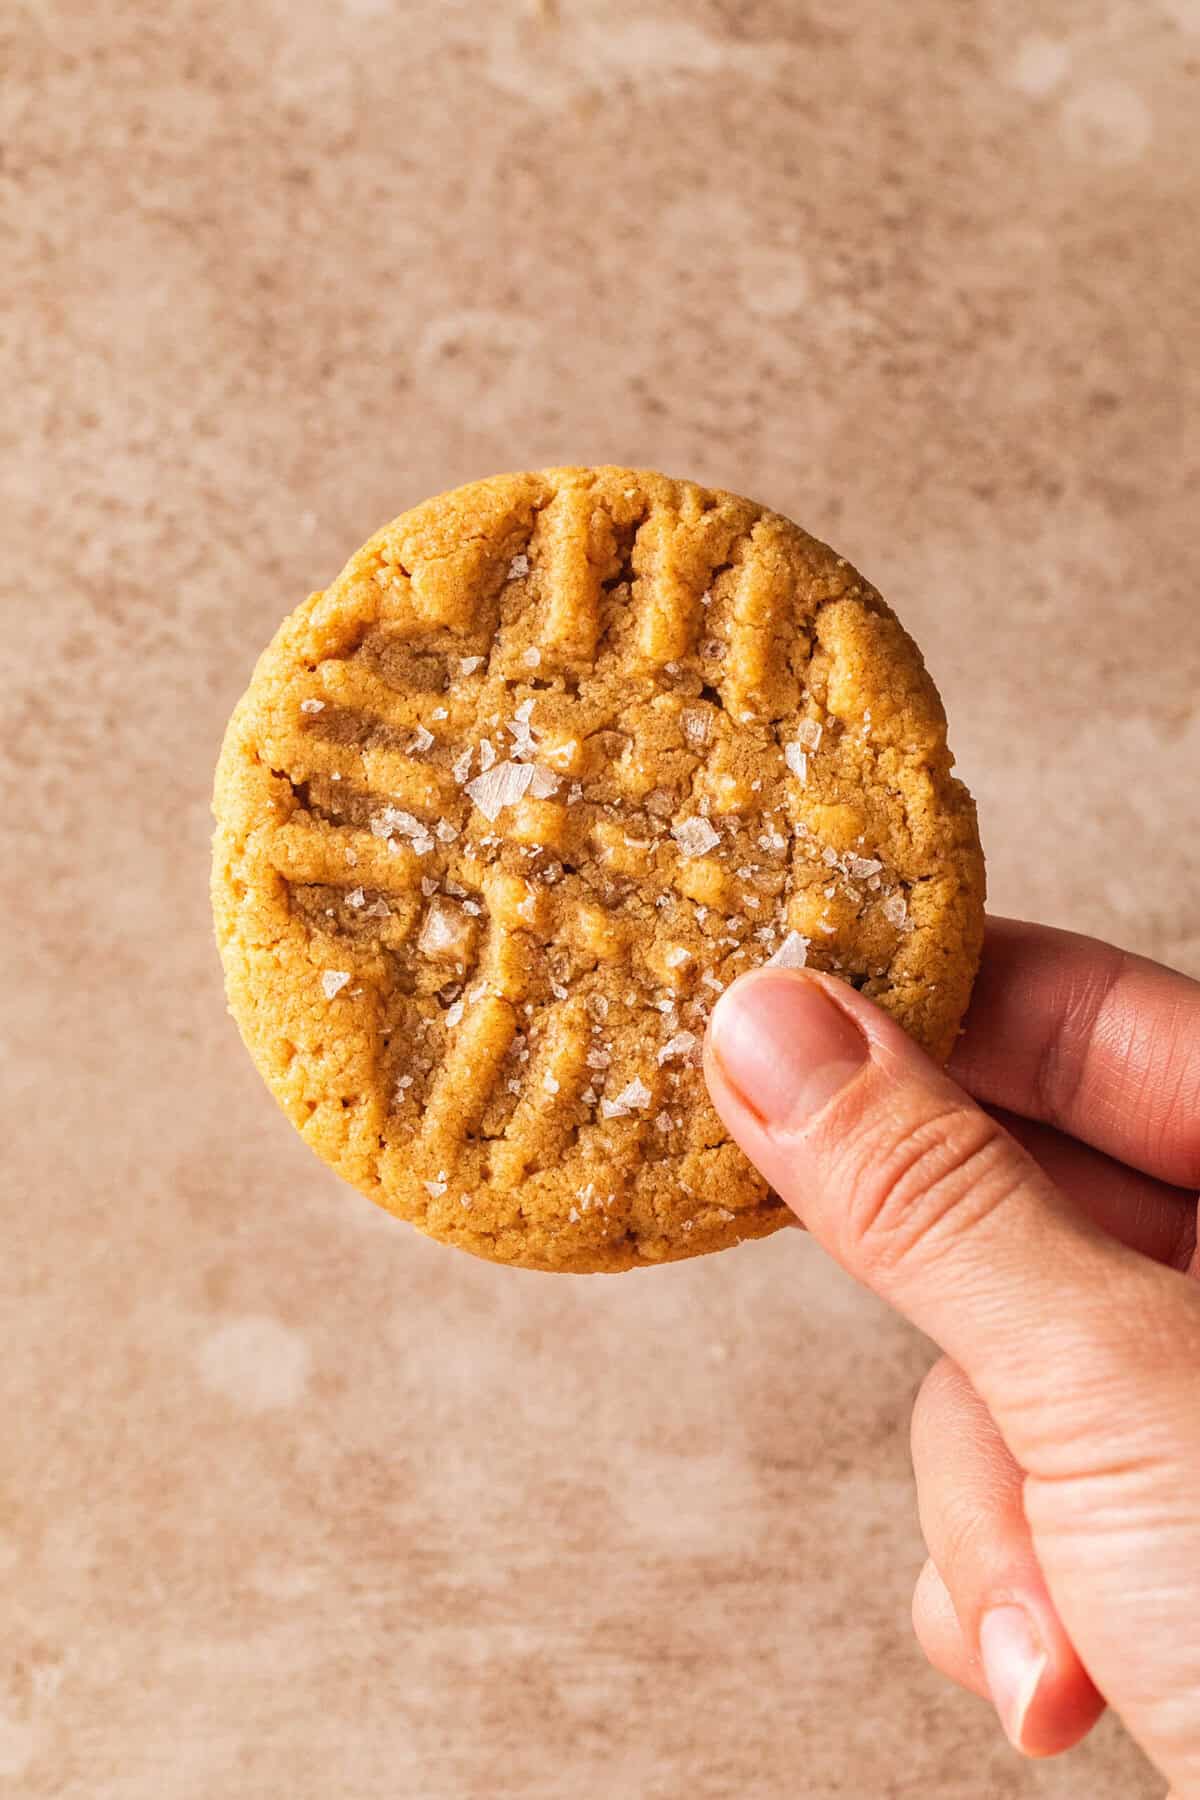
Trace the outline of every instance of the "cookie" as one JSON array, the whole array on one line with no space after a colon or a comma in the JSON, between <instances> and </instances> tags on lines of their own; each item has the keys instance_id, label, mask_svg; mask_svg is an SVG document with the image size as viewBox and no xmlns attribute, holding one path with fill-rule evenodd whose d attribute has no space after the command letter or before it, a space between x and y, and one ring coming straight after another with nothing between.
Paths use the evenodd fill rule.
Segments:
<instances>
[{"instance_id":1,"label":"cookie","mask_svg":"<svg viewBox=\"0 0 1200 1800\"><path fill-rule=\"evenodd\" d=\"M971 798L952 774L942 706L917 649L879 596L846 562L788 521L744 499L654 474L600 467L485 479L423 504L388 525L279 628L229 724L216 776L213 904L231 1011L264 1078L311 1148L370 1198L438 1239L495 1260L541 1270L614 1271L720 1249L772 1232L790 1216L729 1139L708 1100L699 1063L705 1023L718 993L741 972L772 959L833 971L876 1000L937 1058L947 1056L968 1000L982 939L984 872Z\"/></svg>"}]
</instances>

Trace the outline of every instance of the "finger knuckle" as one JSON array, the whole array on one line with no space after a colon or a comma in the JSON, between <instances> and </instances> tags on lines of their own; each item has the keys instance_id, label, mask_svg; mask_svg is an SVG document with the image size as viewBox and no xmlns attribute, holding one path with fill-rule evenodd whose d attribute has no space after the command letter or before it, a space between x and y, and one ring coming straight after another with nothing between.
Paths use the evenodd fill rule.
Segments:
<instances>
[{"instance_id":1,"label":"finger knuckle","mask_svg":"<svg viewBox=\"0 0 1200 1800\"><path fill-rule=\"evenodd\" d=\"M914 1261L942 1256L982 1225L1020 1188L1024 1175L1011 1143L1000 1126L983 1113L967 1107L955 1107L923 1116L894 1132L887 1144L872 1143L852 1192L846 1218L850 1252L858 1268L881 1278Z\"/></svg>"}]
</instances>

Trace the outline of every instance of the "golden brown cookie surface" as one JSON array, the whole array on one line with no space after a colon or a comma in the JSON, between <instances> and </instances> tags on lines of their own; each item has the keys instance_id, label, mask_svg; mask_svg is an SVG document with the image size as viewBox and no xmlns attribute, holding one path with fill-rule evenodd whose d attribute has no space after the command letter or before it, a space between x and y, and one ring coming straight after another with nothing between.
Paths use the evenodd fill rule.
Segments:
<instances>
[{"instance_id":1,"label":"golden brown cookie surface","mask_svg":"<svg viewBox=\"0 0 1200 1800\"><path fill-rule=\"evenodd\" d=\"M707 1098L698 1062L706 1018L721 988L774 954L841 973L887 1008L936 1056L948 1054L969 996L982 936L983 870L970 795L951 775L941 704L913 643L857 572L789 522L735 496L644 473L603 467L498 477L429 501L388 525L282 625L230 722L216 778L213 902L231 1009L262 1075L313 1149L378 1203L442 1240L501 1261L542 1269L613 1270L714 1250L773 1231L788 1215L726 1136Z\"/></svg>"}]
</instances>

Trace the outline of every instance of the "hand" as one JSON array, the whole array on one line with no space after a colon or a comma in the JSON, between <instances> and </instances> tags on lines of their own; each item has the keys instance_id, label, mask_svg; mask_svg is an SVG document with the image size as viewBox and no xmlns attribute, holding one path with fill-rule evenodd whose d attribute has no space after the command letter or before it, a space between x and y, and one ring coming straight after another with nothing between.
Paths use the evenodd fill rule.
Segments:
<instances>
[{"instance_id":1,"label":"hand","mask_svg":"<svg viewBox=\"0 0 1200 1800\"><path fill-rule=\"evenodd\" d=\"M1196 1283L1196 1189L1200 1184L1200 985L1158 966L1070 934L999 920L992 925L967 1029L945 1074L880 1010L848 986L819 973L764 969L740 979L717 1003L706 1044L706 1072L714 1102L732 1135L826 1250L935 1340L946 1354L923 1383L913 1422L913 1453L928 1560L916 1585L913 1623L930 1662L957 1682L992 1699L1010 1739L1029 1755L1053 1754L1082 1738L1108 1702L1171 1782L1178 1800L1200 1796L1200 1283Z\"/></svg>"}]
</instances>

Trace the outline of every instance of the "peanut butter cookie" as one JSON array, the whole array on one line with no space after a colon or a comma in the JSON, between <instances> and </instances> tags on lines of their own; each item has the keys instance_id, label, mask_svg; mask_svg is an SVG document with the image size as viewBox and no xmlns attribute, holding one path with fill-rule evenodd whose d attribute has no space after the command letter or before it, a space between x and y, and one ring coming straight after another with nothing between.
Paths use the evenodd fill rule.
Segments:
<instances>
[{"instance_id":1,"label":"peanut butter cookie","mask_svg":"<svg viewBox=\"0 0 1200 1800\"><path fill-rule=\"evenodd\" d=\"M952 774L942 707L916 648L876 592L843 560L785 519L736 496L642 472L600 467L496 477L428 501L384 528L280 627L231 719L216 775L213 903L231 1010L261 1074L312 1149L375 1201L439 1239L499 1261L545 1270L613 1271L715 1250L774 1231L789 1215L726 1136L707 1099L698 1059L714 998L739 973L770 958L835 971L884 1005L935 1057L947 1056L968 1000L981 943L984 876L971 798Z\"/></svg>"}]
</instances>

